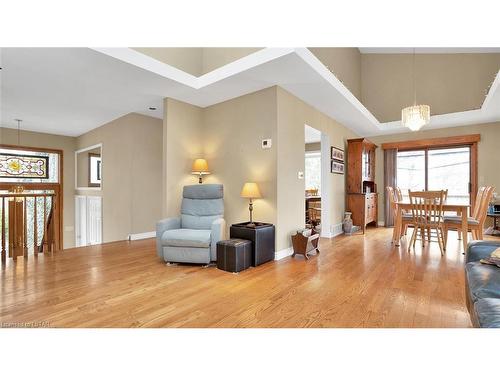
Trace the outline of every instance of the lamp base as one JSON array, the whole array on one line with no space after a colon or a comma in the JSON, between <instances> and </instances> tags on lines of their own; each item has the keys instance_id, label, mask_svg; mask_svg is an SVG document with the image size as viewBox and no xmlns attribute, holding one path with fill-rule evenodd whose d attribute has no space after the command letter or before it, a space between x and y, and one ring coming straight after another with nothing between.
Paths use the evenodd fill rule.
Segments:
<instances>
[{"instance_id":1,"label":"lamp base","mask_svg":"<svg viewBox=\"0 0 500 375\"><path fill-rule=\"evenodd\" d=\"M257 225L253 222L248 222L250 223L246 224L246 227L253 228L257 227L255 226Z\"/></svg>"}]
</instances>

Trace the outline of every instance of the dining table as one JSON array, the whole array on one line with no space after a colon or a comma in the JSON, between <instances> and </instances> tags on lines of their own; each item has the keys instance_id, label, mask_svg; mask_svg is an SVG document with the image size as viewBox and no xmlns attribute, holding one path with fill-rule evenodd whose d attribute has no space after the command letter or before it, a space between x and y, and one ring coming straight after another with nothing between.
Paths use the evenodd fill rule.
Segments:
<instances>
[{"instance_id":1,"label":"dining table","mask_svg":"<svg viewBox=\"0 0 500 375\"><path fill-rule=\"evenodd\" d=\"M461 223L462 243L464 251L465 252L467 248L468 236L468 216L469 210L471 206L469 203L465 203L451 199L447 199L442 204L443 208L443 212L453 212L461 217ZM403 212L411 212L412 206L411 202L408 200L403 200L399 202L395 202L397 214L395 220L394 231L396 231L396 238L399 240L395 242L398 247L400 243L402 224L401 226Z\"/></svg>"}]
</instances>

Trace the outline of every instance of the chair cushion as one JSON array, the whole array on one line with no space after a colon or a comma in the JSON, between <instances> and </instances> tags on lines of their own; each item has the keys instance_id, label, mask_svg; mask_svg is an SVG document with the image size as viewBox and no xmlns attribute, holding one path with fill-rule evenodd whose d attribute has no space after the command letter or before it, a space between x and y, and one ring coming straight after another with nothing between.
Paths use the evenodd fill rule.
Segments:
<instances>
[{"instance_id":1,"label":"chair cushion","mask_svg":"<svg viewBox=\"0 0 500 375\"><path fill-rule=\"evenodd\" d=\"M451 223L455 223L459 224L462 222L462 218L460 216L456 216L444 216L444 222ZM479 223L479 221L471 217L468 217L468 224L474 224L478 225Z\"/></svg>"},{"instance_id":2,"label":"chair cushion","mask_svg":"<svg viewBox=\"0 0 500 375\"><path fill-rule=\"evenodd\" d=\"M163 246L179 247L183 247L206 248L210 247L211 235L211 230L180 229L175 229L173 230L168 230L163 233L161 240Z\"/></svg>"},{"instance_id":3,"label":"chair cushion","mask_svg":"<svg viewBox=\"0 0 500 375\"><path fill-rule=\"evenodd\" d=\"M474 306L474 311L478 322L480 327L485 328L500 328L500 299L492 298L484 298L476 302Z\"/></svg>"},{"instance_id":4,"label":"chair cushion","mask_svg":"<svg viewBox=\"0 0 500 375\"><path fill-rule=\"evenodd\" d=\"M198 184L196 185L192 185L184 186L183 191L183 198L198 199L223 199L223 184Z\"/></svg>"},{"instance_id":5,"label":"chair cushion","mask_svg":"<svg viewBox=\"0 0 500 375\"><path fill-rule=\"evenodd\" d=\"M471 262L466 264L466 275L469 288L469 291L471 298L474 302L483 298L496 298L500 299L500 268L492 265L486 265L479 262Z\"/></svg>"},{"instance_id":6,"label":"chair cushion","mask_svg":"<svg viewBox=\"0 0 500 375\"><path fill-rule=\"evenodd\" d=\"M199 199L183 198L181 206L181 227L189 229L211 229L212 222L223 217L224 209L223 199Z\"/></svg>"}]
</instances>

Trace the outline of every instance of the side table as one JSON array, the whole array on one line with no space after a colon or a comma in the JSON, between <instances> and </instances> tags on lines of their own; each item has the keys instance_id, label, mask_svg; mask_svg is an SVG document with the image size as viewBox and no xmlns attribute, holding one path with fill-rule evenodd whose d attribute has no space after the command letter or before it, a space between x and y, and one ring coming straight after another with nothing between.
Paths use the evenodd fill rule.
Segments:
<instances>
[{"instance_id":1,"label":"side table","mask_svg":"<svg viewBox=\"0 0 500 375\"><path fill-rule=\"evenodd\" d=\"M244 222L231 225L230 230L230 238L235 238L246 239L252 241L252 266L255 267L269 261L274 260L275 256L275 225L268 223L263 223L255 222L253 226L249 226L250 222Z\"/></svg>"}]
</instances>

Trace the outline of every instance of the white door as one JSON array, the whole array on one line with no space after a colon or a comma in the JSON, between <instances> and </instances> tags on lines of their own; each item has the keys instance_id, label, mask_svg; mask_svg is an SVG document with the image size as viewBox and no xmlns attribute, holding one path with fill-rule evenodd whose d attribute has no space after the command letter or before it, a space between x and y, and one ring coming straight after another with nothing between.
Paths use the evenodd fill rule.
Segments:
<instances>
[{"instance_id":1,"label":"white door","mask_svg":"<svg viewBox=\"0 0 500 375\"><path fill-rule=\"evenodd\" d=\"M100 244L102 241L102 217L101 212L102 208L102 198L98 196L88 196L87 199L87 242L89 245Z\"/></svg>"},{"instance_id":2,"label":"white door","mask_svg":"<svg viewBox=\"0 0 500 375\"><path fill-rule=\"evenodd\" d=\"M93 245L102 243L102 197L96 196L75 196L75 244L77 247L82 246Z\"/></svg>"}]
</instances>

